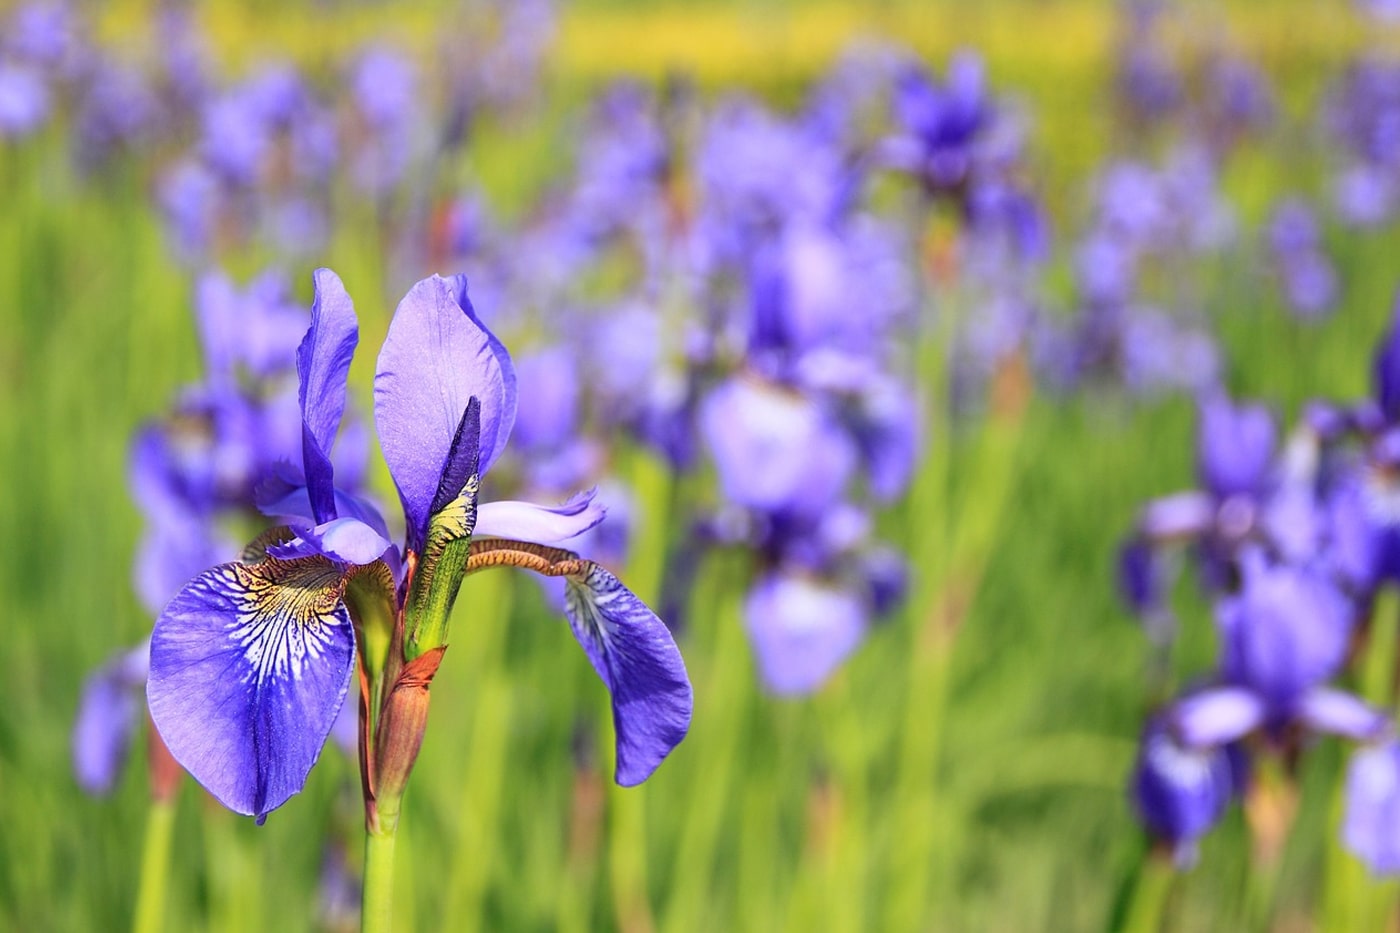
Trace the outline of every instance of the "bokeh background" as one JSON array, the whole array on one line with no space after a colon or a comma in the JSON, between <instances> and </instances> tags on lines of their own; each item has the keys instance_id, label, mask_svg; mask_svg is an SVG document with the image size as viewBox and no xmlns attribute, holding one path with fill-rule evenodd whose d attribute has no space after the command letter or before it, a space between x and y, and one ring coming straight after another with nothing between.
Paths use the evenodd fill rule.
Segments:
<instances>
[{"instance_id":1,"label":"bokeh background","mask_svg":"<svg viewBox=\"0 0 1400 933\"><path fill-rule=\"evenodd\" d=\"M904 559L903 595L818 689L793 697L765 688L745 628L745 599L763 556L733 538L691 555L701 520L729 514L706 456L680 470L657 443L595 414L580 414L605 452L593 476L627 489L629 541L617 569L653 605L670 606L697 696L692 733L645 786L613 787L608 697L534 580L475 577L464 588L399 836L400 930L1035 929L1352 929L1393 916L1400 889L1371 875L1337 838L1347 744L1323 738L1296 764L1297 805L1278 851L1263 854L1245 808L1231 806L1189 870L1156 877L1166 859L1135 818L1128 788L1143 722L1174 688L1210 673L1216 652L1208 599L1187 581L1174 591L1181 635L1163 653L1115 593L1117 550L1145 499L1194 485L1196 397L1207 381L1268 404L1286 426L1309 398L1356 401L1370 393L1370 353L1391 318L1400 237L1390 217L1358 222L1337 205L1337 177L1354 161L1322 114L1355 61L1400 52L1397 27L1340 0L1165 4L1157 17L1103 2L566 2L509 15L484 3L206 2L164 9L140 1L65 6L76 51L34 64L15 48L21 6L0 6L0 61L29 68L50 88L42 116L0 97L0 343L0 531L5 619L0 644L0 925L20 931L121 928L135 909L149 799L142 728L109 795L87 795L73 775L71 736L86 676L151 630L132 572L145 520L128 487L131 439L206 372L195 313L200 277L217 268L239 283L276 269L304 306L315 266L337 269L357 303L363 346L352 371L352 402L368 413L374 352L407 285L431 271L474 273L481 255L520 254L514 279L549 278L555 240L537 236L608 133L591 114L619 80L680 121L673 178L698 201L692 154L710 121L739 95L794 122L844 61L916 61L940 83L960 51L981 56L988 95L1022 130L1006 175L1042 212L1044 249L1033 260L974 270L972 222L907 180L883 181L870 209L904 224L914 299L883 360L911 391L919 443L913 474L893 499L861 501L876 537ZM170 173L201 151L200 107L275 63L291 63L336 114L353 105L352 62L370 46L403 55L418 77L410 133L450 119L438 75L460 71L473 90L458 143L376 190L338 168L324 182L318 223L270 232L249 214L289 196L274 177L197 246L171 216ZM360 834L354 761L331 747L302 793L262 825L224 811L188 779L178 797L165 921L167 930L353 929ZM1045 365L1035 327L988 322L1009 278L1016 298L1067 341L1084 315L1080 245L1099 222L1105 177L1126 159L1165 176L1211 125L1221 132L1180 211L1226 218L1217 236L1165 244L1137 285L1170 320L1071 369ZM473 292L484 317L518 355L563 341L605 367L608 349L561 316L626 292L637 259L587 255L563 277L590 275L582 291L545 291L571 308L516 307L511 284ZM1321 308L1295 308L1268 231L1285 197L1311 205L1336 288ZM1224 82L1211 64L1229 58L1258 72L1268 115L1221 128L1199 118ZM1138 54L1178 82L1179 101L1144 111L1124 76ZM160 84L180 38L207 85L187 104ZM430 234L472 204L483 246L438 251ZM1215 348L1207 380L1193 355L1132 367L1187 332ZM1008 329L991 353L964 342L982 326ZM705 308L681 300L666 322L705 321ZM392 503L388 472L372 466L366 486ZM527 453L502 482L528 486Z\"/></svg>"}]
</instances>

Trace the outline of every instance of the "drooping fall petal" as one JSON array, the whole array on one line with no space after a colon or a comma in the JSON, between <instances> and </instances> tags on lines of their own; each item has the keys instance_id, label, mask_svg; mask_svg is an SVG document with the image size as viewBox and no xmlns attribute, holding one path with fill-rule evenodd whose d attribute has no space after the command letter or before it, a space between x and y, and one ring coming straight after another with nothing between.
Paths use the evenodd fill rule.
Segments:
<instances>
[{"instance_id":1,"label":"drooping fall petal","mask_svg":"<svg viewBox=\"0 0 1400 933\"><path fill-rule=\"evenodd\" d=\"M338 566L323 558L281 561L269 558L256 564L226 563L200 574L175 597L158 618L152 637L147 695L153 721L175 759L229 809L261 818L301 790L330 732L348 690L356 653L350 616L341 599L343 583Z\"/></svg>"},{"instance_id":2,"label":"drooping fall petal","mask_svg":"<svg viewBox=\"0 0 1400 933\"><path fill-rule=\"evenodd\" d=\"M694 698L683 661L667 627L644 603L601 566L589 563L586 573L566 577L566 611L572 630L597 672L611 692L616 742L616 782L627 787L644 781L684 737L689 726Z\"/></svg>"}]
</instances>

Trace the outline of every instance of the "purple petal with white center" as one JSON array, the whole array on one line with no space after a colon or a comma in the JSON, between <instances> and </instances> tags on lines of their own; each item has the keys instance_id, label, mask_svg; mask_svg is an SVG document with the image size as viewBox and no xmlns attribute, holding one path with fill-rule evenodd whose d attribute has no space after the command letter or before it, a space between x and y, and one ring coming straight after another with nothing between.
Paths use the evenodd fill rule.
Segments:
<instances>
[{"instance_id":1,"label":"purple petal with white center","mask_svg":"<svg viewBox=\"0 0 1400 933\"><path fill-rule=\"evenodd\" d=\"M262 818L302 789L345 700L354 666L355 648L351 619L339 595L340 570L322 557L286 562L269 559L256 564L229 563L215 567L189 583L160 614L152 635L147 696L152 719L174 758L230 810Z\"/></svg>"},{"instance_id":2,"label":"purple petal with white center","mask_svg":"<svg viewBox=\"0 0 1400 933\"><path fill-rule=\"evenodd\" d=\"M1308 692L1299 703L1298 715L1306 727L1315 732L1329 733L1358 741L1375 741L1384 737L1390 729L1390 718L1383 712L1374 708L1359 698L1347 692L1330 688L1317 688Z\"/></svg>"},{"instance_id":3,"label":"purple petal with white center","mask_svg":"<svg viewBox=\"0 0 1400 933\"><path fill-rule=\"evenodd\" d=\"M345 408L348 372L358 339L358 329L353 304L338 275L323 267L314 273L315 295L311 315L311 324L297 351L297 368L299 379L299 399L303 424L303 463L314 516L319 523L335 519L334 481L330 453Z\"/></svg>"},{"instance_id":4,"label":"purple petal with white center","mask_svg":"<svg viewBox=\"0 0 1400 933\"><path fill-rule=\"evenodd\" d=\"M113 789L127 755L132 736L138 725L140 691L146 679L150 645L144 642L139 646L109 661L86 679L72 736L72 752L75 775L80 786L89 794L105 795Z\"/></svg>"},{"instance_id":5,"label":"purple petal with white center","mask_svg":"<svg viewBox=\"0 0 1400 933\"><path fill-rule=\"evenodd\" d=\"M601 566L592 563L586 575L566 577L565 610L573 633L611 693L616 742L615 780L622 786L633 786L647 779L676 745L685 737L691 720L693 693L681 656L667 627L647 606Z\"/></svg>"},{"instance_id":6,"label":"purple petal with white center","mask_svg":"<svg viewBox=\"0 0 1400 933\"><path fill-rule=\"evenodd\" d=\"M476 318L466 297L466 279L434 276L416 283L398 306L380 354L375 381L375 420L385 459L399 491L407 518L410 547L417 549L422 540L447 457L471 396L480 399L480 473L485 473L504 447L515 418L516 390L514 370L503 346Z\"/></svg>"},{"instance_id":7,"label":"purple petal with white center","mask_svg":"<svg viewBox=\"0 0 1400 933\"><path fill-rule=\"evenodd\" d=\"M557 545L570 540L597 525L606 516L606 508L596 500L596 489L591 489L577 494L560 506L548 507L521 501L504 501L485 503L478 507L474 537L498 537L549 545Z\"/></svg>"},{"instance_id":8,"label":"purple petal with white center","mask_svg":"<svg viewBox=\"0 0 1400 933\"><path fill-rule=\"evenodd\" d=\"M1206 748L1224 745L1239 739L1263 723L1267 709L1261 699L1251 691L1241 687L1222 687L1201 692L1181 699L1176 705L1171 721L1184 745L1194 748Z\"/></svg>"},{"instance_id":9,"label":"purple petal with white center","mask_svg":"<svg viewBox=\"0 0 1400 933\"><path fill-rule=\"evenodd\" d=\"M322 556L343 564L366 565L379 559L393 546L388 539L370 526L359 520L349 517L336 519L310 528L300 529L298 537L287 543L269 547L266 552L273 557L282 560Z\"/></svg>"},{"instance_id":10,"label":"purple petal with white center","mask_svg":"<svg viewBox=\"0 0 1400 933\"><path fill-rule=\"evenodd\" d=\"M1372 872L1380 874L1400 874L1400 744L1390 741L1379 746L1360 749L1354 754L1348 769L1345 813L1343 819L1342 836L1345 846L1366 863Z\"/></svg>"},{"instance_id":11,"label":"purple petal with white center","mask_svg":"<svg viewBox=\"0 0 1400 933\"><path fill-rule=\"evenodd\" d=\"M745 603L745 619L763 681L774 693L786 695L809 693L819 688L861 642L868 628L868 608L855 594L828 586L804 576L778 573L762 578L751 591Z\"/></svg>"},{"instance_id":12,"label":"purple petal with white center","mask_svg":"<svg viewBox=\"0 0 1400 933\"><path fill-rule=\"evenodd\" d=\"M1181 746L1160 720L1150 722L1144 732L1131 787L1134 804L1142 821L1153 834L1175 846L1179 861L1191 861L1196 840L1218 821L1236 788L1237 779L1227 751L1223 748L1197 749Z\"/></svg>"}]
</instances>

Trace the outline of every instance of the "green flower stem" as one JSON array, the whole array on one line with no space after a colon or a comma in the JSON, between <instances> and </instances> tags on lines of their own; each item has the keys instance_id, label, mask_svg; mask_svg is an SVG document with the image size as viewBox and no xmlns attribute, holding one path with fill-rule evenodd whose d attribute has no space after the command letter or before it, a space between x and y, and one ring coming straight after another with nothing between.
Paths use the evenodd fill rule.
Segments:
<instances>
[{"instance_id":1,"label":"green flower stem","mask_svg":"<svg viewBox=\"0 0 1400 933\"><path fill-rule=\"evenodd\" d=\"M362 902L361 928L364 933L389 933L392 929L394 857L398 814L396 808L392 814L382 814L379 828L367 830L366 839Z\"/></svg>"},{"instance_id":2,"label":"green flower stem","mask_svg":"<svg viewBox=\"0 0 1400 933\"><path fill-rule=\"evenodd\" d=\"M140 881L133 924L134 933L158 933L163 927L172 843L175 809L175 799L152 800L148 813L142 855Z\"/></svg>"},{"instance_id":3,"label":"green flower stem","mask_svg":"<svg viewBox=\"0 0 1400 933\"><path fill-rule=\"evenodd\" d=\"M1170 859L1161 853L1148 851L1144 856L1120 928L1125 933L1157 933L1162 927L1166 909L1176 875L1176 871Z\"/></svg>"}]
</instances>

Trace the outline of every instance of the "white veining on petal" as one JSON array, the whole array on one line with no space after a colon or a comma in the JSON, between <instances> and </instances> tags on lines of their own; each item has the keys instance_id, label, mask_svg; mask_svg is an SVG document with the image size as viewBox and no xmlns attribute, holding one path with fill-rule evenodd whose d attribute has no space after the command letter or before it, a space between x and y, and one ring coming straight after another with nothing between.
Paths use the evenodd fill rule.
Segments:
<instances>
[{"instance_id":1,"label":"white veining on petal","mask_svg":"<svg viewBox=\"0 0 1400 933\"><path fill-rule=\"evenodd\" d=\"M255 565L230 564L221 569L217 579L240 607L236 617L228 624L228 638L242 647L246 663L241 682L262 685L272 678L300 680L305 664L317 662L333 645L333 629L344 622L336 567L320 560L289 562L268 560Z\"/></svg>"}]
</instances>

